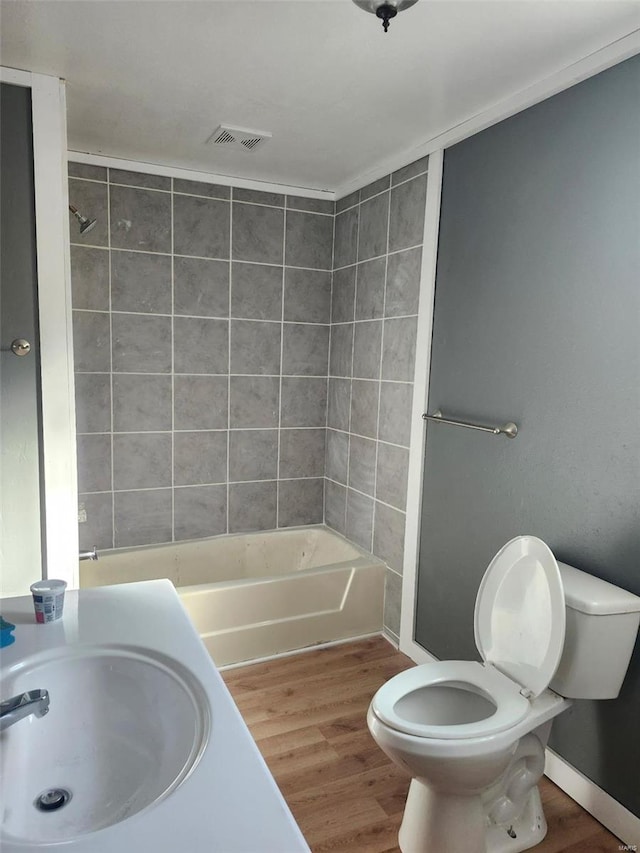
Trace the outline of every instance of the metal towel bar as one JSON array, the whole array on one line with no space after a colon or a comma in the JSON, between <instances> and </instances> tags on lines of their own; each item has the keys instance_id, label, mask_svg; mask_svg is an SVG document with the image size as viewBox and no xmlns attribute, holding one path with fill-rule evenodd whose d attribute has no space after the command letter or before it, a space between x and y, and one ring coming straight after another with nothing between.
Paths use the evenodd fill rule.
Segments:
<instances>
[{"instance_id":1,"label":"metal towel bar","mask_svg":"<svg viewBox=\"0 0 640 853\"><path fill-rule=\"evenodd\" d=\"M424 420L450 425L457 426L490 433L494 435L504 435L509 438L515 438L518 433L518 428L515 423L509 422L499 427L481 425L459 420L444 418L441 411L438 410L431 415L425 412L422 416Z\"/></svg>"}]
</instances>

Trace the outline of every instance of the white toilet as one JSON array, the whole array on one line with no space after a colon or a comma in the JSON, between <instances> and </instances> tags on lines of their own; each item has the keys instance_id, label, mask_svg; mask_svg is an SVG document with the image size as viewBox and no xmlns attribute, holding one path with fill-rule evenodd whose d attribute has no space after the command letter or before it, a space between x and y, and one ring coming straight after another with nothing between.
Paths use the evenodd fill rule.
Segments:
<instances>
[{"instance_id":1,"label":"white toilet","mask_svg":"<svg viewBox=\"0 0 640 853\"><path fill-rule=\"evenodd\" d=\"M544 753L553 718L570 706L570 698L608 699L617 697L628 667L640 621L640 597L555 560L548 546L534 536L520 536L507 543L491 561L477 593L474 618L475 641L484 662L440 661L414 667L390 679L373 697L367 719L370 731L382 750L412 777L399 836L399 846L404 853L513 853L535 846L547 833L537 784L544 770Z\"/></svg>"}]
</instances>

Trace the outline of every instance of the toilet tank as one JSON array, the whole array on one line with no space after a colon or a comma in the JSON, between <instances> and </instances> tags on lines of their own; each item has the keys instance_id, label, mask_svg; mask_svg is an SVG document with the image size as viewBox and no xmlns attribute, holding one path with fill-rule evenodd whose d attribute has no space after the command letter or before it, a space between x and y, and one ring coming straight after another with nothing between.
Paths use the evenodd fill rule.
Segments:
<instances>
[{"instance_id":1,"label":"toilet tank","mask_svg":"<svg viewBox=\"0 0 640 853\"><path fill-rule=\"evenodd\" d=\"M554 691L567 698L608 699L618 697L633 650L640 621L640 598L607 582L558 561L564 590L566 609L566 633L562 656L555 674L549 686Z\"/></svg>"}]
</instances>

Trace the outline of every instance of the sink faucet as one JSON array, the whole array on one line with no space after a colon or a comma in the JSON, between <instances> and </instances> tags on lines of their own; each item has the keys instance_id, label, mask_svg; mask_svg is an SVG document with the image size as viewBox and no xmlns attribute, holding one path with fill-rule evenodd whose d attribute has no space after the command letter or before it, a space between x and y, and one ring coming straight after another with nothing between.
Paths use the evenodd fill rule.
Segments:
<instances>
[{"instance_id":1,"label":"sink faucet","mask_svg":"<svg viewBox=\"0 0 640 853\"><path fill-rule=\"evenodd\" d=\"M90 560L94 561L98 560L98 555L97 550L95 545L92 550L82 551L79 552L79 560Z\"/></svg>"},{"instance_id":2,"label":"sink faucet","mask_svg":"<svg viewBox=\"0 0 640 853\"><path fill-rule=\"evenodd\" d=\"M20 694L0 703L0 732L33 713L36 717L41 717L48 713L50 703L48 690L36 689Z\"/></svg>"}]
</instances>

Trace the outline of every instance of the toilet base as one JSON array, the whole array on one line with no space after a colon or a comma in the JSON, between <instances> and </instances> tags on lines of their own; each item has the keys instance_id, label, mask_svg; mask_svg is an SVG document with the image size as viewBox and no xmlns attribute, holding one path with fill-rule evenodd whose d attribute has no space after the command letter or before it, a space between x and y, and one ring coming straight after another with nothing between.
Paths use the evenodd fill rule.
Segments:
<instances>
[{"instance_id":1,"label":"toilet base","mask_svg":"<svg viewBox=\"0 0 640 853\"><path fill-rule=\"evenodd\" d=\"M419 779L413 778L410 785L399 835L399 846L402 853L461 853L486 853L485 838L485 816L480 795L461 796L438 792L429 787Z\"/></svg>"},{"instance_id":2,"label":"toilet base","mask_svg":"<svg viewBox=\"0 0 640 853\"><path fill-rule=\"evenodd\" d=\"M412 779L399 834L399 846L402 853L459 853L463 850L467 853L519 853L535 846L543 840L548 830L537 785L530 790L525 806L517 820L508 826L489 823L480 796L457 796L435 792L418 779Z\"/></svg>"},{"instance_id":3,"label":"toilet base","mask_svg":"<svg viewBox=\"0 0 640 853\"><path fill-rule=\"evenodd\" d=\"M522 850L528 850L540 843L547 833L547 823L544 814L537 784L529 793L526 804L519 818L511 826L502 826L495 823L486 828L486 845L487 853L518 853Z\"/></svg>"}]
</instances>

